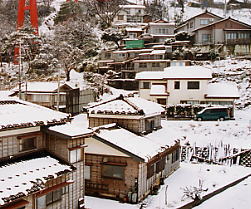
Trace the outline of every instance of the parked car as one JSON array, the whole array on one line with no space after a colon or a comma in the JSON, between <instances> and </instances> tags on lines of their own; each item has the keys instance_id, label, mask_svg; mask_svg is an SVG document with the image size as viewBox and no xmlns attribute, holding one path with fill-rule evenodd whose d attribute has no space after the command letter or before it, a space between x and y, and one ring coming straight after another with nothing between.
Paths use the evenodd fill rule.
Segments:
<instances>
[{"instance_id":1,"label":"parked car","mask_svg":"<svg viewBox=\"0 0 251 209\"><path fill-rule=\"evenodd\" d=\"M205 120L218 120L222 121L227 119L231 119L230 112L229 108L227 107L209 107L202 110L196 114L196 120L200 120L198 121Z\"/></svg>"}]
</instances>

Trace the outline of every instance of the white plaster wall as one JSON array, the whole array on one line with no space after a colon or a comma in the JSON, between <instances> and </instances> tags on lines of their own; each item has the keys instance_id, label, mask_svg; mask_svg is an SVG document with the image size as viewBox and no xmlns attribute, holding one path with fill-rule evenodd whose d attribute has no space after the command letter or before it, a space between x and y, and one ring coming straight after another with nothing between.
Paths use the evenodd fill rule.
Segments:
<instances>
[{"instance_id":1,"label":"white plaster wall","mask_svg":"<svg viewBox=\"0 0 251 209\"><path fill-rule=\"evenodd\" d=\"M168 97L168 99L167 103L175 105L180 103L180 100L203 100L205 95L207 91L207 88L208 80L169 80L167 83L167 89L170 94ZM200 83L200 88L198 89L187 89L187 82L190 81L199 81ZM180 89L176 90L175 88L174 90L174 82L176 81L180 81Z\"/></svg>"},{"instance_id":2,"label":"white plaster wall","mask_svg":"<svg viewBox=\"0 0 251 209\"><path fill-rule=\"evenodd\" d=\"M0 137L10 136L15 135L29 133L33 132L40 131L40 126L36 126L36 127L23 128L11 130L1 131L0 133Z\"/></svg>"},{"instance_id":3,"label":"white plaster wall","mask_svg":"<svg viewBox=\"0 0 251 209\"><path fill-rule=\"evenodd\" d=\"M88 138L86 139L85 140L85 144L88 146L85 149L85 153L88 154L92 154L109 155L125 157L129 157L129 156L117 150L116 149L109 146L93 138Z\"/></svg>"}]
</instances>

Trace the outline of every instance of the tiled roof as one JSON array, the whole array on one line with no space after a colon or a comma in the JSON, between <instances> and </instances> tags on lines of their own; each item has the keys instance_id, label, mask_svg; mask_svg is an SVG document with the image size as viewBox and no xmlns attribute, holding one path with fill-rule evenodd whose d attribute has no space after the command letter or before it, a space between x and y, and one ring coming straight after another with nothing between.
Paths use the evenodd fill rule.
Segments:
<instances>
[{"instance_id":1,"label":"tiled roof","mask_svg":"<svg viewBox=\"0 0 251 209\"><path fill-rule=\"evenodd\" d=\"M89 108L88 107L88 112L92 114L110 114L117 115L115 114L122 115L140 115L145 116L156 115L160 114L165 110L159 104L143 99L139 97L123 97L121 94L120 96L114 99L101 103L99 103Z\"/></svg>"},{"instance_id":2,"label":"tiled roof","mask_svg":"<svg viewBox=\"0 0 251 209\"><path fill-rule=\"evenodd\" d=\"M60 124L65 123L68 119L68 115L60 112L43 107L32 103L20 100L16 98L11 97L8 97L4 98L0 98L0 131L3 130L19 128L38 126L45 125L56 124Z\"/></svg>"},{"instance_id":3,"label":"tiled roof","mask_svg":"<svg viewBox=\"0 0 251 209\"><path fill-rule=\"evenodd\" d=\"M48 180L56 178L63 174L68 173L73 171L74 167L63 163L48 154L42 153L40 157L38 153L36 154L39 156L31 156L26 159L20 159L12 160L6 163L1 163L0 168L0 206L13 201L21 197L29 195L40 190L44 189L44 185Z\"/></svg>"}]
</instances>

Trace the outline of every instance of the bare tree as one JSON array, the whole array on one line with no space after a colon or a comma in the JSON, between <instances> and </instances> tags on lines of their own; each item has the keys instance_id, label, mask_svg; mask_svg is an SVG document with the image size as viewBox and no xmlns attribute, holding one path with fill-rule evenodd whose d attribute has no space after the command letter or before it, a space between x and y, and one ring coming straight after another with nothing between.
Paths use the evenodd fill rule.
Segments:
<instances>
[{"instance_id":1,"label":"bare tree","mask_svg":"<svg viewBox=\"0 0 251 209\"><path fill-rule=\"evenodd\" d=\"M104 28L107 28L111 26L112 22L115 17L119 12L122 8L121 5L125 4L125 0L87 0L87 5L89 9L89 13L94 14L95 17L100 21Z\"/></svg>"},{"instance_id":2,"label":"bare tree","mask_svg":"<svg viewBox=\"0 0 251 209\"><path fill-rule=\"evenodd\" d=\"M199 184L198 188L197 186L192 186L183 188L184 194L182 198L182 200L189 198L193 199L194 200L198 200L202 198L202 193L208 191L208 188L204 189L203 186L203 182L200 178L199 180Z\"/></svg>"}]
</instances>

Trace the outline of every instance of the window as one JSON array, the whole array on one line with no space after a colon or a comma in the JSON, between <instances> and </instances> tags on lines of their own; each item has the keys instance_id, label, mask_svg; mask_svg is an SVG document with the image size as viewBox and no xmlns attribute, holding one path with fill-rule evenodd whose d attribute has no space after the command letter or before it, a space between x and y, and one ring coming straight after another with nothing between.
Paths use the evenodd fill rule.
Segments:
<instances>
[{"instance_id":1,"label":"window","mask_svg":"<svg viewBox=\"0 0 251 209\"><path fill-rule=\"evenodd\" d=\"M154 63L152 63L152 67L160 67L160 63L156 62Z\"/></svg>"},{"instance_id":2,"label":"window","mask_svg":"<svg viewBox=\"0 0 251 209\"><path fill-rule=\"evenodd\" d=\"M179 149L175 150L172 154L172 163L173 163L179 160Z\"/></svg>"},{"instance_id":3,"label":"window","mask_svg":"<svg viewBox=\"0 0 251 209\"><path fill-rule=\"evenodd\" d=\"M154 120L150 119L151 120L147 119L145 122L145 124L146 128L145 126L146 131L151 131L155 128L155 124Z\"/></svg>"},{"instance_id":4,"label":"window","mask_svg":"<svg viewBox=\"0 0 251 209\"><path fill-rule=\"evenodd\" d=\"M191 29L192 27L193 29L193 22L191 22L189 24Z\"/></svg>"},{"instance_id":5,"label":"window","mask_svg":"<svg viewBox=\"0 0 251 209\"><path fill-rule=\"evenodd\" d=\"M124 20L124 15L118 15L118 20Z\"/></svg>"},{"instance_id":6,"label":"window","mask_svg":"<svg viewBox=\"0 0 251 209\"><path fill-rule=\"evenodd\" d=\"M143 89L150 89L150 82L143 82Z\"/></svg>"},{"instance_id":7,"label":"window","mask_svg":"<svg viewBox=\"0 0 251 209\"><path fill-rule=\"evenodd\" d=\"M20 149L18 150L22 151L26 151L31 150L36 148L36 144L35 141L36 143L36 138L34 137L32 138L25 138L20 140L20 144L18 145L20 145Z\"/></svg>"},{"instance_id":8,"label":"window","mask_svg":"<svg viewBox=\"0 0 251 209\"><path fill-rule=\"evenodd\" d=\"M119 53L118 56L121 57L125 57L125 54L123 53Z\"/></svg>"},{"instance_id":9,"label":"window","mask_svg":"<svg viewBox=\"0 0 251 209\"><path fill-rule=\"evenodd\" d=\"M166 99L161 98L157 98L157 103L162 105L166 105Z\"/></svg>"},{"instance_id":10,"label":"window","mask_svg":"<svg viewBox=\"0 0 251 209\"><path fill-rule=\"evenodd\" d=\"M168 34L168 29L164 28L158 28L154 31L156 31L156 34Z\"/></svg>"},{"instance_id":11,"label":"window","mask_svg":"<svg viewBox=\"0 0 251 209\"><path fill-rule=\"evenodd\" d=\"M229 39L227 40L232 39L237 39L237 33L235 32L230 32L232 33L227 33L226 35L226 39Z\"/></svg>"},{"instance_id":12,"label":"window","mask_svg":"<svg viewBox=\"0 0 251 209\"><path fill-rule=\"evenodd\" d=\"M61 188L57 190L51 192L46 195L46 205L48 205L55 202L59 200L61 200L62 196L62 190Z\"/></svg>"},{"instance_id":13,"label":"window","mask_svg":"<svg viewBox=\"0 0 251 209\"><path fill-rule=\"evenodd\" d=\"M205 25L209 24L209 19L200 19L200 25Z\"/></svg>"},{"instance_id":14,"label":"window","mask_svg":"<svg viewBox=\"0 0 251 209\"><path fill-rule=\"evenodd\" d=\"M155 55L156 59L163 59L163 55L156 55L156 57Z\"/></svg>"},{"instance_id":15,"label":"window","mask_svg":"<svg viewBox=\"0 0 251 209\"><path fill-rule=\"evenodd\" d=\"M187 84L187 89L199 89L200 88L199 81L188 81Z\"/></svg>"},{"instance_id":16,"label":"window","mask_svg":"<svg viewBox=\"0 0 251 209\"><path fill-rule=\"evenodd\" d=\"M159 161L156 163L156 173L158 173L163 170L164 170L166 162L166 158L165 157L163 158Z\"/></svg>"},{"instance_id":17,"label":"window","mask_svg":"<svg viewBox=\"0 0 251 209\"><path fill-rule=\"evenodd\" d=\"M72 163L79 162L81 160L81 156L82 152L80 151L83 149L77 149L69 151L70 155L70 163Z\"/></svg>"},{"instance_id":18,"label":"window","mask_svg":"<svg viewBox=\"0 0 251 209\"><path fill-rule=\"evenodd\" d=\"M147 68L147 63L139 63L139 68Z\"/></svg>"},{"instance_id":19,"label":"window","mask_svg":"<svg viewBox=\"0 0 251 209\"><path fill-rule=\"evenodd\" d=\"M180 81L175 81L174 84L174 89L180 89Z\"/></svg>"},{"instance_id":20,"label":"window","mask_svg":"<svg viewBox=\"0 0 251 209\"><path fill-rule=\"evenodd\" d=\"M91 179L91 166L85 165L84 168L84 179L89 180Z\"/></svg>"},{"instance_id":21,"label":"window","mask_svg":"<svg viewBox=\"0 0 251 209\"><path fill-rule=\"evenodd\" d=\"M42 94L33 94L32 97L32 101L37 102L50 102L50 95Z\"/></svg>"},{"instance_id":22,"label":"window","mask_svg":"<svg viewBox=\"0 0 251 209\"><path fill-rule=\"evenodd\" d=\"M62 195L69 193L69 185L68 185L64 187L62 187Z\"/></svg>"},{"instance_id":23,"label":"window","mask_svg":"<svg viewBox=\"0 0 251 209\"><path fill-rule=\"evenodd\" d=\"M148 164L147 167L147 178L149 178L153 176L155 171L155 164Z\"/></svg>"},{"instance_id":24,"label":"window","mask_svg":"<svg viewBox=\"0 0 251 209\"><path fill-rule=\"evenodd\" d=\"M211 34L202 34L202 43L204 43L211 42Z\"/></svg>"},{"instance_id":25,"label":"window","mask_svg":"<svg viewBox=\"0 0 251 209\"><path fill-rule=\"evenodd\" d=\"M103 165L102 168L102 176L104 177L113 178L120 179L124 179L124 166L112 165Z\"/></svg>"}]
</instances>

